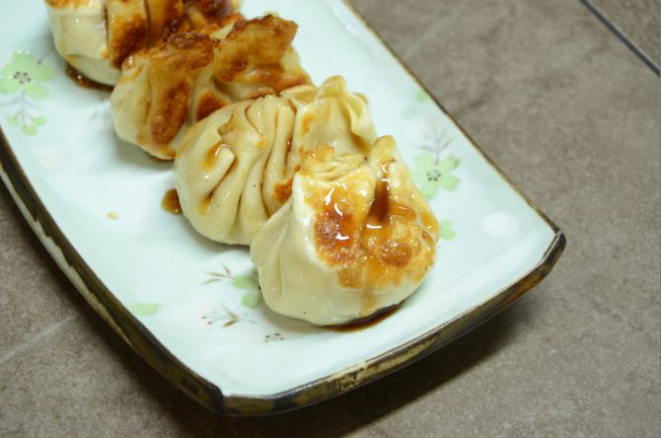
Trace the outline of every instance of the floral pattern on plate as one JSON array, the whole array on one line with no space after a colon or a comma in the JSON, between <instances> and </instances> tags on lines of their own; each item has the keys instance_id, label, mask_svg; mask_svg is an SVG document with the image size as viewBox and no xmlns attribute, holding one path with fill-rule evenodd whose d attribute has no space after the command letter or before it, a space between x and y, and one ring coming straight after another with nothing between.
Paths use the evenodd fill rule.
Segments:
<instances>
[{"instance_id":1,"label":"floral pattern on plate","mask_svg":"<svg viewBox=\"0 0 661 438\"><path fill-rule=\"evenodd\" d=\"M259 284L256 272L254 271L248 274L238 275L232 275L231 271L226 265L221 263L221 272L210 272L209 275L211 278L204 282L204 285L222 281L226 279L231 280L231 284L237 288L246 291L241 301L244 306L251 308L257 308L263 301Z\"/></svg>"},{"instance_id":2,"label":"floral pattern on plate","mask_svg":"<svg viewBox=\"0 0 661 438\"><path fill-rule=\"evenodd\" d=\"M0 101L0 108L5 108L7 122L13 126L19 127L25 135L35 135L40 127L46 123L47 119L41 112L38 102L48 97L49 93L43 82L49 81L55 77L55 71L51 66L43 63L50 50L36 60L30 52L17 50L13 54L11 61L5 64L0 72L0 94L14 96L7 101Z\"/></svg>"}]
</instances>

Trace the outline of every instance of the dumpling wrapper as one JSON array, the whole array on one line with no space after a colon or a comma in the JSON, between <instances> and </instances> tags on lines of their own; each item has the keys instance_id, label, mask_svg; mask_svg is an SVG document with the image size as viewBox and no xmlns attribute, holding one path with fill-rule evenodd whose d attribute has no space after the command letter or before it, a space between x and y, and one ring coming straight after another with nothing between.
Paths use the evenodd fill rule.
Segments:
<instances>
[{"instance_id":1,"label":"dumpling wrapper","mask_svg":"<svg viewBox=\"0 0 661 438\"><path fill-rule=\"evenodd\" d=\"M310 83L309 76L300 65L298 55L291 46L298 26L293 22L270 15L247 21L241 20L229 25L231 30L224 29L212 32L211 36L195 32L175 34L160 46L131 56L124 64L122 75L111 96L111 105L116 134L124 140L137 145L153 156L166 160L173 159L186 127L203 119L216 110L235 102L277 93L295 86ZM224 35L223 40L213 38L220 33Z\"/></svg>"},{"instance_id":2,"label":"dumpling wrapper","mask_svg":"<svg viewBox=\"0 0 661 438\"><path fill-rule=\"evenodd\" d=\"M292 87L311 83L309 76L301 66L300 57L291 45L296 35L298 27L293 21L284 20L276 15L270 14L250 20L238 20L228 31L228 27L210 32L209 37L222 41L218 60L215 65L214 79L220 92L225 95L225 101L233 102L275 94Z\"/></svg>"},{"instance_id":3,"label":"dumpling wrapper","mask_svg":"<svg viewBox=\"0 0 661 438\"><path fill-rule=\"evenodd\" d=\"M211 25L221 25L238 7L239 1L177 0L45 0L50 25L56 49L61 56L73 67L90 80L106 85L115 85L120 76L122 63L131 54L145 48L159 44L174 33L204 28Z\"/></svg>"},{"instance_id":4,"label":"dumpling wrapper","mask_svg":"<svg viewBox=\"0 0 661 438\"><path fill-rule=\"evenodd\" d=\"M318 88L310 85L295 87L284 92L279 97L271 96L236 103L218 111L188 129L175 162L175 183L183 213L197 231L210 239L223 243L248 245L261 227L289 198L294 174L299 169L302 156L322 143L328 143L343 153L367 155L376 135L365 101L356 95L348 92L343 77L331 77Z\"/></svg>"},{"instance_id":5,"label":"dumpling wrapper","mask_svg":"<svg viewBox=\"0 0 661 438\"><path fill-rule=\"evenodd\" d=\"M105 0L46 0L46 6L51 29L56 49L66 62L92 80L107 85L113 85L120 76L120 69L113 64L108 45L108 30L106 24L106 13Z\"/></svg>"},{"instance_id":6,"label":"dumpling wrapper","mask_svg":"<svg viewBox=\"0 0 661 438\"><path fill-rule=\"evenodd\" d=\"M292 196L288 202L260 228L251 245L251 256L259 275L259 282L265 302L274 311L283 315L304 320L317 325L338 325L364 318L402 302L418 288L433 264L439 231L438 223L425 198L412 182L407 167L402 163L392 137L381 137L375 144L367 159L359 155L336 155L331 148L322 148L307 155L294 179Z\"/></svg>"}]
</instances>

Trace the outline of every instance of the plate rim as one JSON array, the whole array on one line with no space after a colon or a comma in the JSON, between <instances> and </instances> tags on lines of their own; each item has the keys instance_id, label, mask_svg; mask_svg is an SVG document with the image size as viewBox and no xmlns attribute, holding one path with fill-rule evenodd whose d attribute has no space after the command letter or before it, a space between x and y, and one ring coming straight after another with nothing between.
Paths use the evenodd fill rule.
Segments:
<instances>
[{"instance_id":1,"label":"plate rim","mask_svg":"<svg viewBox=\"0 0 661 438\"><path fill-rule=\"evenodd\" d=\"M0 126L0 173L11 195L34 232L58 265L77 289L94 309L133 350L180 390L211 411L221 414L248 416L280 413L312 405L342 394L390 374L424 357L472 330L500 312L537 284L550 273L565 249L566 237L562 230L527 197L478 145L439 101L381 37L349 0L341 0L376 38L405 71L427 94L460 131L485 161L533 210L553 231L554 237L542 257L535 266L510 285L501 289L492 297L450 320L403 344L397 346L381 354L332 374L279 393L263 396L233 394L226 397L217 386L202 377L183 363L162 344L114 295L97 276L60 229L36 193L16 157L8 140Z\"/></svg>"}]
</instances>

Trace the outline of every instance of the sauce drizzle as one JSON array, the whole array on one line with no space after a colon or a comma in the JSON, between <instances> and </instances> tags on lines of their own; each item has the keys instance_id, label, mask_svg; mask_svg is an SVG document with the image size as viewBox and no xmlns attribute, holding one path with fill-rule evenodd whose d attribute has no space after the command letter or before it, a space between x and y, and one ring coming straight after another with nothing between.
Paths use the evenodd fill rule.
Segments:
<instances>
[{"instance_id":1,"label":"sauce drizzle","mask_svg":"<svg viewBox=\"0 0 661 438\"><path fill-rule=\"evenodd\" d=\"M393 314L401 308L401 304L397 304L380 310L366 317L354 320L342 325L327 326L326 328L332 331L341 332L356 332L365 330L376 325Z\"/></svg>"},{"instance_id":2,"label":"sauce drizzle","mask_svg":"<svg viewBox=\"0 0 661 438\"><path fill-rule=\"evenodd\" d=\"M66 64L66 69L65 69L67 76L83 88L94 89L107 92L111 92L114 87L96 82L86 77L86 76L69 64Z\"/></svg>"},{"instance_id":3,"label":"sauce drizzle","mask_svg":"<svg viewBox=\"0 0 661 438\"><path fill-rule=\"evenodd\" d=\"M209 171L213 169L216 165L218 158L222 148L229 146L219 143L208 150L205 156L204 162L204 166L205 170Z\"/></svg>"},{"instance_id":4,"label":"sauce drizzle","mask_svg":"<svg viewBox=\"0 0 661 438\"><path fill-rule=\"evenodd\" d=\"M175 215L181 215L182 211L179 200L178 194L176 189L169 189L165 194L162 200L161 205L164 210L169 213Z\"/></svg>"}]
</instances>

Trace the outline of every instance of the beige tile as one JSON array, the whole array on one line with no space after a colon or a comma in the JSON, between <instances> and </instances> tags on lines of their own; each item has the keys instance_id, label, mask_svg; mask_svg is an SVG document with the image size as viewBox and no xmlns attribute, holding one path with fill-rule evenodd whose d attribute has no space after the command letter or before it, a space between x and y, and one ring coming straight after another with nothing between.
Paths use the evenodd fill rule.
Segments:
<instances>
[{"instance_id":1,"label":"beige tile","mask_svg":"<svg viewBox=\"0 0 661 438\"><path fill-rule=\"evenodd\" d=\"M153 402L134 372L145 368L137 357L94 315L83 316L78 315L44 337L30 350L21 352L10 361L0 365L0 396L5 402L0 405L0 436L32 436L36 437L57 436L126 436L133 434L140 436L141 429L156 421L161 429L167 430L168 424L160 421L164 416L165 408ZM147 379L157 378L149 373L144 373Z\"/></svg>"},{"instance_id":2,"label":"beige tile","mask_svg":"<svg viewBox=\"0 0 661 438\"><path fill-rule=\"evenodd\" d=\"M25 343L41 332L49 328L53 324L72 314L72 310L69 301L74 289L54 264L18 211L4 185L0 184L0 334L0 362L10 356Z\"/></svg>"},{"instance_id":3,"label":"beige tile","mask_svg":"<svg viewBox=\"0 0 661 438\"><path fill-rule=\"evenodd\" d=\"M526 326L518 328L516 340L454 380L376 423L396 436L414 427L424 436L658 436L658 397L659 265L658 78L577 2L470 1L444 2L445 18L425 44L406 57L407 62L502 168L568 233L568 250L550 279L521 305Z\"/></svg>"},{"instance_id":4,"label":"beige tile","mask_svg":"<svg viewBox=\"0 0 661 438\"><path fill-rule=\"evenodd\" d=\"M658 66L659 62L660 7L659 1L655 0L589 0L634 43L646 53Z\"/></svg>"},{"instance_id":5,"label":"beige tile","mask_svg":"<svg viewBox=\"0 0 661 438\"><path fill-rule=\"evenodd\" d=\"M8 206L7 196L0 205L0 245L4 252L16 247L13 259L24 260L9 268L0 263L2 283L22 284L25 271L42 269L42 282L30 288L37 298L14 299L11 310L3 311L2 333L43 333L37 340L0 366L0 436L305 436L326 437L347 435L370 437L428 436L495 437L659 436L659 380L659 284L658 145L659 119L657 78L577 1L484 0L395 2L356 0L359 8L413 68L485 150L568 233L568 249L553 274L523 300L478 329L435 354L391 376L352 393L302 411L259 419L217 418L183 396L147 366L70 291L24 226ZM35 299L51 300L38 308L61 308L61 315L42 325L38 318L14 317L30 310Z\"/></svg>"},{"instance_id":6,"label":"beige tile","mask_svg":"<svg viewBox=\"0 0 661 438\"><path fill-rule=\"evenodd\" d=\"M339 436L353 431L369 436L390 436L385 428L370 422L431 390L482 360L511 341L507 339L521 319L499 317L441 352L382 382L308 409L271 417L245 419L217 417L187 398L161 377L137 356L94 313L83 311L44 336L30 349L21 352L0 366L0 416L0 436L28 436L32 437L75 436L113 437L120 436L161 437L189 436L258 437L270 436L315 437ZM484 348L474 349L475 342L484 344Z\"/></svg>"},{"instance_id":7,"label":"beige tile","mask_svg":"<svg viewBox=\"0 0 661 438\"><path fill-rule=\"evenodd\" d=\"M369 24L380 32L388 35L388 44L398 53L403 54L413 50L420 42L425 40L430 28L437 24L445 12L440 2L412 0L387 1L379 0L360 0L352 3L362 15L369 18Z\"/></svg>"}]
</instances>

